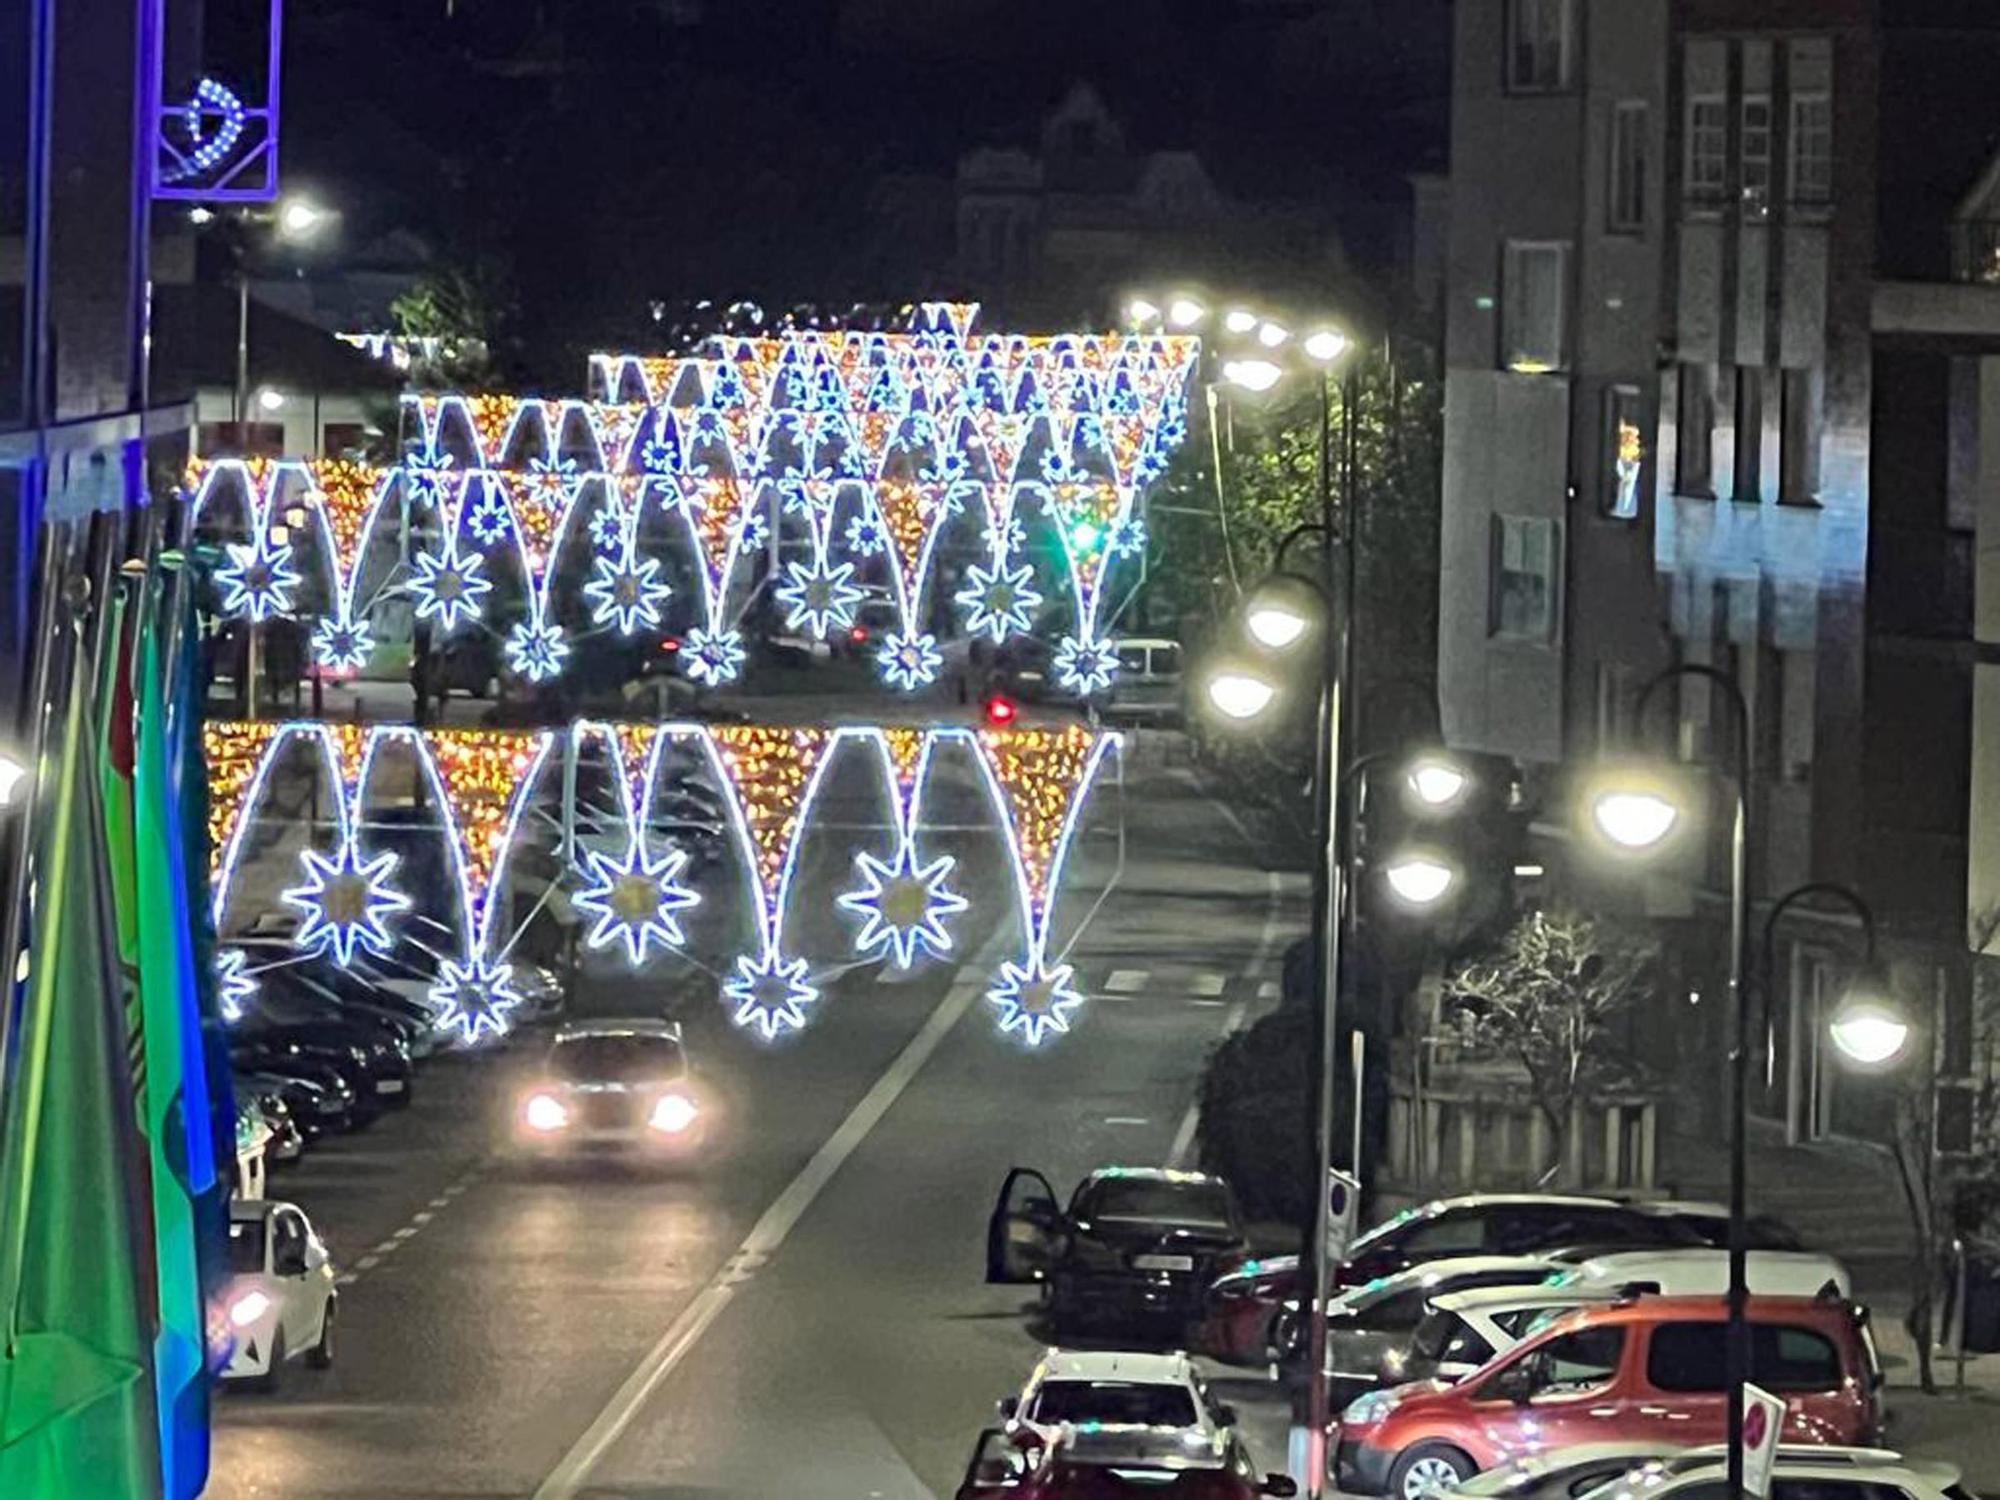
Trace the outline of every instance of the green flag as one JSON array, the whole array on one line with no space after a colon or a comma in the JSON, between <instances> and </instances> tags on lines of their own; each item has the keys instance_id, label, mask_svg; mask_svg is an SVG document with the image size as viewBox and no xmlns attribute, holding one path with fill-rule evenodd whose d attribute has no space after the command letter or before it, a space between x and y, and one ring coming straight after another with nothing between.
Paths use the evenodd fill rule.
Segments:
<instances>
[{"instance_id":1,"label":"green flag","mask_svg":"<svg viewBox=\"0 0 2000 1500\"><path fill-rule=\"evenodd\" d=\"M35 802L39 839L27 974L9 1076L0 1092L0 1350L0 1496L148 1497L159 1494L158 1432L149 1372L150 1327L140 1300L130 1158L134 1152L130 1078L125 1065L123 1020L103 922L102 857L94 746L84 729L88 684L75 685L61 733L60 760L44 759L42 774L56 779Z\"/></svg>"}]
</instances>

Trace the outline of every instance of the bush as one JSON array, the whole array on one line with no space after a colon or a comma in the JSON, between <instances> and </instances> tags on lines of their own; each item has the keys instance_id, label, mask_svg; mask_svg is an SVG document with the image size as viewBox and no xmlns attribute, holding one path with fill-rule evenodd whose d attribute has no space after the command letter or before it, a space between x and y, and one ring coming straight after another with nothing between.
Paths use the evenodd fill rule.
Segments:
<instances>
[{"instance_id":1,"label":"bush","mask_svg":"<svg viewBox=\"0 0 2000 1500\"><path fill-rule=\"evenodd\" d=\"M1313 1209L1308 1188L1314 1171L1308 1159L1309 1125L1307 1110L1313 1033L1311 1012L1304 1006L1285 1005L1225 1039L1209 1054L1200 1086L1198 1140L1202 1168L1229 1179L1249 1217L1304 1226Z\"/></svg>"}]
</instances>

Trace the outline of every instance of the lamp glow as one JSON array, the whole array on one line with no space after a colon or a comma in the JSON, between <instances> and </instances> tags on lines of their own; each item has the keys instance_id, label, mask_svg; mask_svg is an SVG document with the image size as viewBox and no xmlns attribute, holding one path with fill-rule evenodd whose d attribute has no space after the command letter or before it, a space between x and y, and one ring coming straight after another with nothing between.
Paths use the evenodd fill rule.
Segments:
<instances>
[{"instance_id":1,"label":"lamp glow","mask_svg":"<svg viewBox=\"0 0 2000 1500\"><path fill-rule=\"evenodd\" d=\"M530 1129L545 1133L563 1129L568 1123L568 1112L558 1100L546 1093L537 1093L529 1098L524 1110L524 1120Z\"/></svg>"},{"instance_id":2,"label":"lamp glow","mask_svg":"<svg viewBox=\"0 0 2000 1500\"><path fill-rule=\"evenodd\" d=\"M1256 717L1266 709L1276 696L1276 688L1272 683L1248 671L1230 670L1216 673L1208 682L1208 695L1212 704L1221 712L1230 718L1241 721Z\"/></svg>"},{"instance_id":3,"label":"lamp glow","mask_svg":"<svg viewBox=\"0 0 2000 1500\"><path fill-rule=\"evenodd\" d=\"M1246 613L1245 622L1250 635L1262 645L1273 650L1282 650L1296 643L1305 633L1310 621L1298 612L1279 604L1254 604Z\"/></svg>"},{"instance_id":4,"label":"lamp glow","mask_svg":"<svg viewBox=\"0 0 2000 1500\"><path fill-rule=\"evenodd\" d=\"M1282 369L1272 361L1256 359L1226 361L1221 369L1225 382L1256 393L1268 392L1282 377Z\"/></svg>"},{"instance_id":5,"label":"lamp glow","mask_svg":"<svg viewBox=\"0 0 2000 1500\"><path fill-rule=\"evenodd\" d=\"M1655 847L1674 829L1680 819L1680 809L1665 795L1655 790L1604 790L1592 801L1591 816L1598 830L1612 842L1628 850L1643 850Z\"/></svg>"},{"instance_id":6,"label":"lamp glow","mask_svg":"<svg viewBox=\"0 0 2000 1500\"><path fill-rule=\"evenodd\" d=\"M280 209L278 223L279 232L286 238L297 239L307 238L316 233L330 216L328 211L307 199L295 198L287 201Z\"/></svg>"},{"instance_id":7,"label":"lamp glow","mask_svg":"<svg viewBox=\"0 0 2000 1500\"><path fill-rule=\"evenodd\" d=\"M1135 324L1145 324L1157 321L1161 315L1161 310L1155 303L1143 298L1135 298L1127 305L1128 320Z\"/></svg>"},{"instance_id":8,"label":"lamp glow","mask_svg":"<svg viewBox=\"0 0 2000 1500\"><path fill-rule=\"evenodd\" d=\"M1268 348L1274 349L1282 345L1290 336L1290 331L1280 324L1274 321L1267 320L1258 327L1257 336L1259 343Z\"/></svg>"},{"instance_id":9,"label":"lamp glow","mask_svg":"<svg viewBox=\"0 0 2000 1500\"><path fill-rule=\"evenodd\" d=\"M17 790L27 775L27 768L11 755L0 754L0 806L11 805L15 800Z\"/></svg>"},{"instance_id":10,"label":"lamp glow","mask_svg":"<svg viewBox=\"0 0 2000 1500\"><path fill-rule=\"evenodd\" d=\"M1198 323L1206 314L1206 308L1198 301L1191 297L1183 295L1172 299L1167 310L1167 320L1176 328L1186 328Z\"/></svg>"},{"instance_id":11,"label":"lamp glow","mask_svg":"<svg viewBox=\"0 0 2000 1500\"><path fill-rule=\"evenodd\" d=\"M1257 326L1259 320L1256 314L1246 309L1239 308L1228 311L1224 320L1225 328L1231 333L1240 335L1248 333Z\"/></svg>"},{"instance_id":12,"label":"lamp glow","mask_svg":"<svg viewBox=\"0 0 2000 1500\"><path fill-rule=\"evenodd\" d=\"M693 1102L684 1095L671 1093L661 1097L654 1106L648 1121L650 1128L666 1134L678 1134L690 1128L699 1113Z\"/></svg>"},{"instance_id":13,"label":"lamp glow","mask_svg":"<svg viewBox=\"0 0 2000 1500\"><path fill-rule=\"evenodd\" d=\"M1895 1011L1878 1001L1858 1000L1843 1005L1836 1013L1829 1026L1833 1041L1845 1057L1864 1066L1876 1066L1890 1062L1902 1053L1908 1041L1911 1028Z\"/></svg>"},{"instance_id":14,"label":"lamp glow","mask_svg":"<svg viewBox=\"0 0 2000 1500\"><path fill-rule=\"evenodd\" d=\"M1471 779L1462 767L1440 756L1425 756L1416 761L1407 772L1406 782L1411 792L1423 806L1433 809L1443 809L1456 803L1468 789Z\"/></svg>"},{"instance_id":15,"label":"lamp glow","mask_svg":"<svg viewBox=\"0 0 2000 1500\"><path fill-rule=\"evenodd\" d=\"M1392 892L1403 902L1414 907L1428 907L1443 898L1455 884L1457 876L1452 866L1431 854L1412 853L1396 857L1384 867L1384 876Z\"/></svg>"},{"instance_id":16,"label":"lamp glow","mask_svg":"<svg viewBox=\"0 0 2000 1500\"><path fill-rule=\"evenodd\" d=\"M274 389L266 387L258 392L257 399L260 408L265 411L276 411L284 406L286 399L284 394Z\"/></svg>"},{"instance_id":17,"label":"lamp glow","mask_svg":"<svg viewBox=\"0 0 2000 1500\"><path fill-rule=\"evenodd\" d=\"M1304 340L1303 347L1308 357L1320 363L1330 363L1338 359L1348 346L1348 338L1336 330L1323 329L1315 331Z\"/></svg>"}]
</instances>

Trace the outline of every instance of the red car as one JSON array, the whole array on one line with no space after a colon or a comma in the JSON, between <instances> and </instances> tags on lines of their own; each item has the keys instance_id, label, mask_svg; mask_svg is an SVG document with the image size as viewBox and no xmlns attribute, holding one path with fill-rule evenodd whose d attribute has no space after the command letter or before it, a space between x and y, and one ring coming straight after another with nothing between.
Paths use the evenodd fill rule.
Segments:
<instances>
[{"instance_id":1,"label":"red car","mask_svg":"<svg viewBox=\"0 0 2000 1500\"><path fill-rule=\"evenodd\" d=\"M1658 1441L1662 1450L1721 1441L1725 1434L1725 1298L1642 1296L1569 1314L1455 1385L1433 1380L1369 1393L1352 1402L1337 1424L1334 1474L1340 1490L1414 1500L1457 1485L1479 1471L1535 1453L1606 1442ZM1751 1381L1789 1402L1784 1442L1871 1446L1881 1439L1880 1377L1863 1310L1842 1299L1751 1298Z\"/></svg>"},{"instance_id":2,"label":"red car","mask_svg":"<svg viewBox=\"0 0 2000 1500\"><path fill-rule=\"evenodd\" d=\"M1050 1445L1031 1429L984 1429L954 1500L1164 1500L1257 1500L1261 1497L1293 1497L1297 1492L1295 1482L1283 1474L1258 1475L1240 1439L1233 1432L1205 1439L1185 1428L1093 1423L1083 1426L1066 1426Z\"/></svg>"},{"instance_id":3,"label":"red car","mask_svg":"<svg viewBox=\"0 0 2000 1500\"><path fill-rule=\"evenodd\" d=\"M1269 1361L1275 1353L1274 1326L1287 1301L1295 1303L1302 1295L1298 1255L1255 1258L1212 1282L1205 1297L1202 1321L1195 1336L1196 1349L1230 1363L1259 1364Z\"/></svg>"}]
</instances>

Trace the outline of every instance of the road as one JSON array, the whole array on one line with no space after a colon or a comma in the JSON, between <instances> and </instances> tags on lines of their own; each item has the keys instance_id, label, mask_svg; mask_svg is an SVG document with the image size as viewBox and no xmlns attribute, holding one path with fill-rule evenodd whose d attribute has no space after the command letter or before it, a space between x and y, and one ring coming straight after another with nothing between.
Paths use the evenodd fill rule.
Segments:
<instances>
[{"instance_id":1,"label":"road","mask_svg":"<svg viewBox=\"0 0 2000 1500\"><path fill-rule=\"evenodd\" d=\"M598 1013L680 1007L697 1069L724 1094L726 1147L698 1173L667 1179L606 1170L525 1174L495 1152L499 1122L531 1057L529 1048L430 1066L410 1110L319 1149L271 1188L313 1213L345 1273L337 1367L321 1375L294 1363L275 1397L228 1393L220 1404L212 1496L359 1497L948 1496L994 1399L1019 1383L1038 1349L1020 1290L983 1285L982 1232L1002 1175L1011 1164L1040 1166L1061 1189L1100 1162L1164 1163L1186 1148L1189 1103L1206 1048L1272 994L1281 952L1306 921L1301 882L1266 870L1247 834L1184 770L1135 762L1098 792L1072 853L1055 930L1090 999L1071 1033L1033 1053L995 1031L986 978L1021 942L998 843L964 768L939 762L923 846L958 854L957 884L973 903L956 932L964 965L936 964L906 978L857 967L831 980L806 1033L767 1047L732 1027L699 970L628 976L610 963L589 973L574 1008ZM849 931L830 898L848 887L852 850L885 839L879 792L835 776L800 856L789 941L824 973L841 963ZM1283 1467L1269 1437L1254 1444L1265 1467Z\"/></svg>"}]
</instances>

